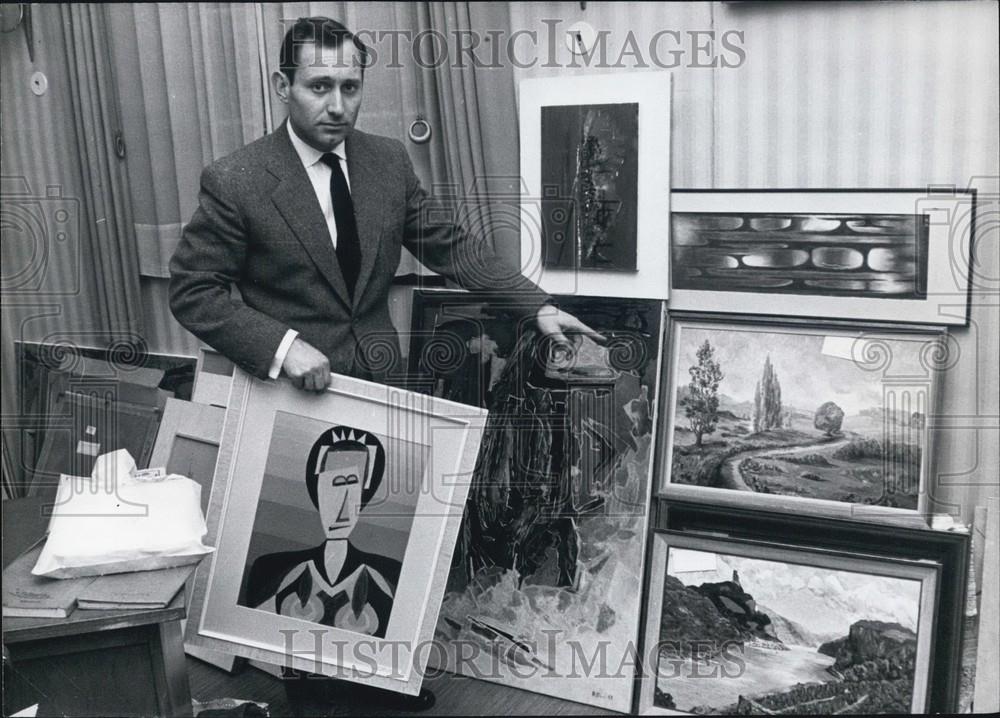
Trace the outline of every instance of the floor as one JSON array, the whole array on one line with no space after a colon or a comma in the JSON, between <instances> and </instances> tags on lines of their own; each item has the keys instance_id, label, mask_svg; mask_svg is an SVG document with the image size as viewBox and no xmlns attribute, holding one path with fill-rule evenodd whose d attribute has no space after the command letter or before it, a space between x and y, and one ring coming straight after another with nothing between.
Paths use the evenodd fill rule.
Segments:
<instances>
[{"instance_id":1,"label":"floor","mask_svg":"<svg viewBox=\"0 0 1000 718\"><path fill-rule=\"evenodd\" d=\"M191 693L194 700L202 702L212 699L231 698L267 703L271 716L312 716L395 715L412 715L413 711L402 710L372 697L360 697L347 690L338 701L322 705L312 702L297 711L286 695L285 688L279 679L246 664L232 675L193 658L187 657ZM448 674L425 679L424 686L435 693L436 705L420 715L602 715L599 709L496 684Z\"/></svg>"}]
</instances>

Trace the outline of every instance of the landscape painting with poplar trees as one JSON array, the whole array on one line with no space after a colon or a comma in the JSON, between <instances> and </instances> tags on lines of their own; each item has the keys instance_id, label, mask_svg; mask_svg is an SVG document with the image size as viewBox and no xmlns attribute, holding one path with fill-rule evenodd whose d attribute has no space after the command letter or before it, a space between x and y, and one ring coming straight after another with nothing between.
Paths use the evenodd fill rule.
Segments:
<instances>
[{"instance_id":1,"label":"landscape painting with poplar trees","mask_svg":"<svg viewBox=\"0 0 1000 718\"><path fill-rule=\"evenodd\" d=\"M879 338L877 345L864 346L842 332L802 328L758 328L750 326L679 323L675 336L674 385L670 483L914 510L918 507L930 379L901 388L885 374L885 361L891 362L894 371L908 376L927 376L922 360L928 346L926 340Z\"/></svg>"}]
</instances>

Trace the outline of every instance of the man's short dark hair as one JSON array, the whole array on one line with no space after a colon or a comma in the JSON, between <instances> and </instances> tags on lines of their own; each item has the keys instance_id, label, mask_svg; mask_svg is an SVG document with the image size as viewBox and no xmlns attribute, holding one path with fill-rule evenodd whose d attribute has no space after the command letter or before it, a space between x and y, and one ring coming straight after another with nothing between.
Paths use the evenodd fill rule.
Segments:
<instances>
[{"instance_id":1,"label":"man's short dark hair","mask_svg":"<svg viewBox=\"0 0 1000 718\"><path fill-rule=\"evenodd\" d=\"M280 47L279 68L288 77L289 82L293 83L301 51L301 46L305 44L315 44L318 49L334 49L342 46L349 39L360 54L362 73L368 62L369 50L365 44L342 24L328 17L318 16L298 19L288 30Z\"/></svg>"}]
</instances>

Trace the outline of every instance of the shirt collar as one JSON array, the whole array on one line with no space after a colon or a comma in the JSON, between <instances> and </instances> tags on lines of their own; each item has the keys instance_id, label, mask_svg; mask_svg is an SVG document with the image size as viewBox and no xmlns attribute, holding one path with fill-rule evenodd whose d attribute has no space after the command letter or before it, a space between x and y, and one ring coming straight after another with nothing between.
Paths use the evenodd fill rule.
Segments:
<instances>
[{"instance_id":1,"label":"shirt collar","mask_svg":"<svg viewBox=\"0 0 1000 718\"><path fill-rule=\"evenodd\" d=\"M292 144L303 165L308 168L319 162L325 153L321 152L305 142L295 132L290 121L287 121L286 124ZM342 141L331 151L342 160L346 160L345 141Z\"/></svg>"}]
</instances>

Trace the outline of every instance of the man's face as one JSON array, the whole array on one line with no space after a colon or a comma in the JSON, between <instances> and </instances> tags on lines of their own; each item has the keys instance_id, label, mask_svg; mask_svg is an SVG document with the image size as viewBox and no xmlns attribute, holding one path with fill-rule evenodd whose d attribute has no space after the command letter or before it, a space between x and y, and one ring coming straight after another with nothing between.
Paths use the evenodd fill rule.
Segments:
<instances>
[{"instance_id":1,"label":"man's face","mask_svg":"<svg viewBox=\"0 0 1000 718\"><path fill-rule=\"evenodd\" d=\"M349 450L329 453L318 476L317 487L317 503L324 530L328 540L346 539L357 523L361 506L362 493L367 471L368 455L366 451Z\"/></svg>"},{"instance_id":2,"label":"man's face","mask_svg":"<svg viewBox=\"0 0 1000 718\"><path fill-rule=\"evenodd\" d=\"M298 65L294 75L294 82L290 84L283 73L276 73L275 89L287 103L290 121L296 134L315 149L324 152L330 152L353 131L362 100L363 80L362 58L352 43L349 41L335 48L319 48L313 43L302 44L298 50Z\"/></svg>"}]
</instances>

